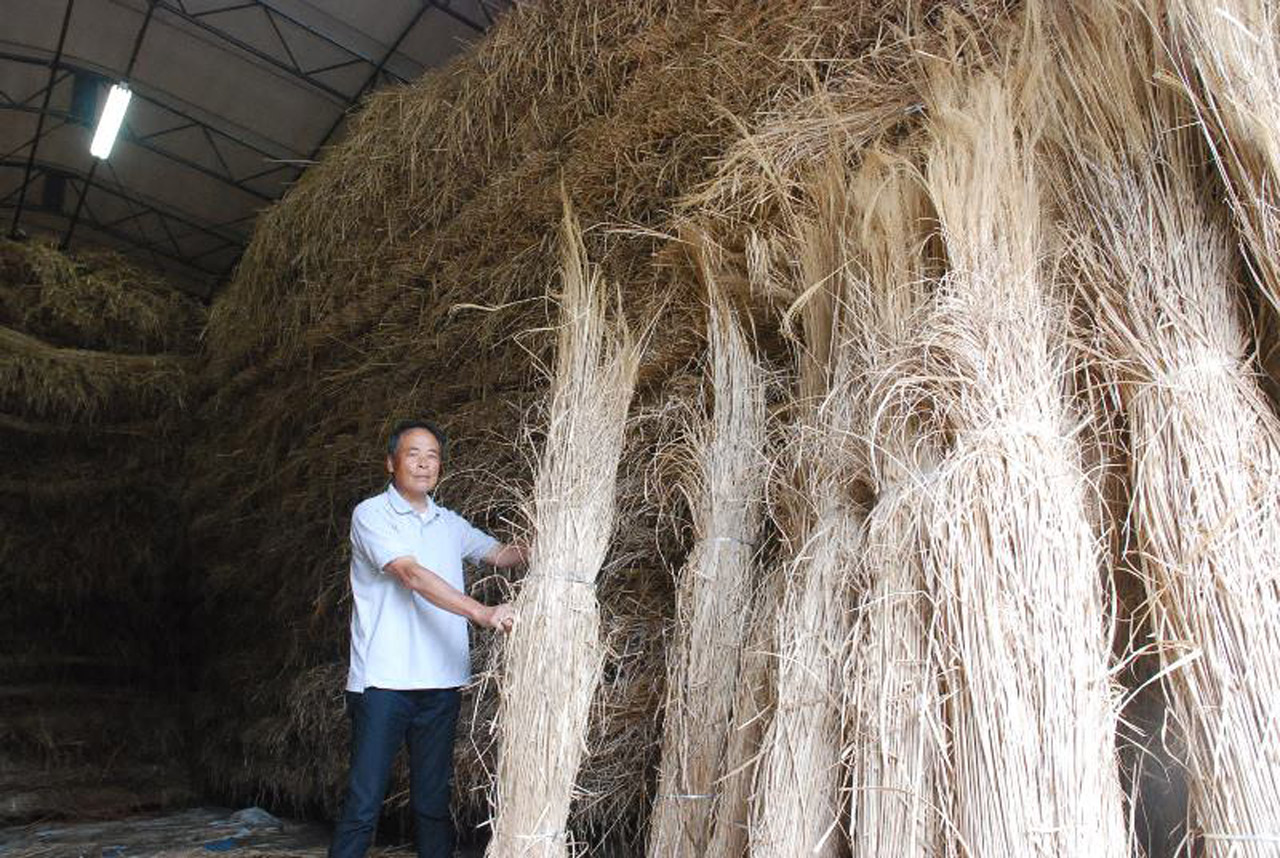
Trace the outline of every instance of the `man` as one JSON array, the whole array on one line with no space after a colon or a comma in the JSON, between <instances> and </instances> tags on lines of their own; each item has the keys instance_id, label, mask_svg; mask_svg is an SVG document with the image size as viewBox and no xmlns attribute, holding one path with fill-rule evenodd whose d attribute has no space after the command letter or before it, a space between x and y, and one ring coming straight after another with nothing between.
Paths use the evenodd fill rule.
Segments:
<instances>
[{"instance_id":1,"label":"man","mask_svg":"<svg viewBox=\"0 0 1280 858\"><path fill-rule=\"evenodd\" d=\"M349 785L329 853L332 858L363 857L373 838L395 754L407 742L410 760L411 795L418 858L451 858L454 833L449 807L454 733L460 705L459 687L471 680L467 620L480 627L508 632L516 619L511 605L485 606L464 594L463 559L508 569L526 562L525 548L501 543L434 501L431 495L440 478L445 435L425 420L398 423L389 439L386 466L392 480L384 492L360 503L354 510L351 528L352 555L350 576L353 598L347 704L353 726Z\"/></svg>"}]
</instances>

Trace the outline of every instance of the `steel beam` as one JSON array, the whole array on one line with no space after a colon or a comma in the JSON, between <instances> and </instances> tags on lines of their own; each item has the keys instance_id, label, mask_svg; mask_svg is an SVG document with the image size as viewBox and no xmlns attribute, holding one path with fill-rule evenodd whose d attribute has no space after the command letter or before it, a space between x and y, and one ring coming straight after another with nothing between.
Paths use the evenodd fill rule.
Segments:
<instances>
[{"instance_id":1,"label":"steel beam","mask_svg":"<svg viewBox=\"0 0 1280 858\"><path fill-rule=\"evenodd\" d=\"M80 217L91 227L138 249L158 252L183 263L207 276L223 276L228 272L190 264L182 255L182 249L176 242L187 237L196 237L212 243L212 248L201 252L200 257L221 250L241 250L247 240L247 236L225 231L222 226L198 221L189 215L169 209L159 203L118 188L113 188L97 179L95 169L85 173L59 165L37 161L33 168L36 178L47 175L61 176L77 187L82 201L86 200L88 191L106 194L134 208L133 216L154 215L161 220L180 227L182 232L172 234L171 252L163 250L163 242L155 242L143 236L132 235L117 228L117 224L97 218L92 211L92 205L86 202L82 203ZM24 167L24 161L18 159L0 160L0 169L18 170ZM66 219L70 216L64 211L54 212L28 205L28 210L36 210ZM0 208L7 207L7 199L0 199Z\"/></svg>"},{"instance_id":2,"label":"steel beam","mask_svg":"<svg viewBox=\"0 0 1280 858\"><path fill-rule=\"evenodd\" d=\"M158 7L168 14L200 29L233 46L242 52L326 94L339 103L346 104L350 99L350 95L315 77L317 73L333 70L343 64L306 69L294 58L279 28L279 22L284 21L347 55L353 62L362 62L376 67L377 61L321 32L312 26L270 6L260 0L233 3L229 6L205 10L199 13L190 12L182 0L156 0ZM207 17L221 13L236 13L255 8L264 14L285 51L287 61L255 46L208 22Z\"/></svg>"},{"instance_id":3,"label":"steel beam","mask_svg":"<svg viewBox=\"0 0 1280 858\"><path fill-rule=\"evenodd\" d=\"M134 98L176 118L179 124L145 135L135 135L126 127L121 129L120 139L235 188L264 202L272 201L277 198L252 187L248 184L276 172L287 171L301 172L299 167L289 163L282 163L246 176L237 176L230 169L220 172L191 160L159 143L156 139L166 134L194 127L214 139L245 149L269 162L280 162L288 160L232 133L213 126L167 103L163 99L149 92L151 88L147 86L147 91L134 90ZM52 116L70 124L91 128L93 120L75 116L69 111L46 109L44 115ZM100 71L60 59L53 67L57 71L106 77ZM1 51L0 60L33 65L47 65L50 61ZM16 101L8 99L0 102L0 110L37 114L37 108ZM215 156L224 164L221 154L214 148Z\"/></svg>"},{"instance_id":4,"label":"steel beam","mask_svg":"<svg viewBox=\"0 0 1280 858\"><path fill-rule=\"evenodd\" d=\"M53 61L50 65L49 80L44 89L42 103L38 117L35 135L30 145L30 150L19 197L10 226L10 236L18 235L20 219L26 196L26 190L30 183L30 175L36 159L38 147L43 134L44 119L48 113L50 100L57 76L57 64L61 59L75 0L66 0L66 5Z\"/></svg>"},{"instance_id":5,"label":"steel beam","mask_svg":"<svg viewBox=\"0 0 1280 858\"><path fill-rule=\"evenodd\" d=\"M461 13L451 8L450 0L429 0L429 5L461 23L475 31L483 34L487 31L486 27L480 23ZM485 13L489 10L484 9Z\"/></svg>"}]
</instances>

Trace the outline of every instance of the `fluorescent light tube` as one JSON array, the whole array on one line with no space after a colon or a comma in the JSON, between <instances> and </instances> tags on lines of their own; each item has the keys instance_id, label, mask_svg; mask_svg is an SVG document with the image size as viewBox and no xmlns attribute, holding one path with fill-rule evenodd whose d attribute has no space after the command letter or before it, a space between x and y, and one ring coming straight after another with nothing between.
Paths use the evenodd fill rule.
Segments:
<instances>
[{"instance_id":1,"label":"fluorescent light tube","mask_svg":"<svg viewBox=\"0 0 1280 858\"><path fill-rule=\"evenodd\" d=\"M126 84L120 83L112 86L97 126L90 148L90 153L100 159L106 159L111 152L131 98L131 92Z\"/></svg>"}]
</instances>

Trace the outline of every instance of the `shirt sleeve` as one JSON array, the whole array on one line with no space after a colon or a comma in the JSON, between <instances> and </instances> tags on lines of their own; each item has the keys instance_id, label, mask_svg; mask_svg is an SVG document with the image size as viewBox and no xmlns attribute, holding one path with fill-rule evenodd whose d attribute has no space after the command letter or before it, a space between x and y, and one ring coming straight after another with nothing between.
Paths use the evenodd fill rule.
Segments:
<instances>
[{"instance_id":1,"label":"shirt sleeve","mask_svg":"<svg viewBox=\"0 0 1280 858\"><path fill-rule=\"evenodd\" d=\"M397 558L414 555L414 551L387 520L358 507L352 516L351 535L353 550L362 554L376 570L383 571L386 565Z\"/></svg>"},{"instance_id":2,"label":"shirt sleeve","mask_svg":"<svg viewBox=\"0 0 1280 858\"><path fill-rule=\"evenodd\" d=\"M463 558L469 562L476 563L484 561L494 549L501 544L497 539L485 532L473 526L460 516L457 521L462 533L461 545Z\"/></svg>"}]
</instances>

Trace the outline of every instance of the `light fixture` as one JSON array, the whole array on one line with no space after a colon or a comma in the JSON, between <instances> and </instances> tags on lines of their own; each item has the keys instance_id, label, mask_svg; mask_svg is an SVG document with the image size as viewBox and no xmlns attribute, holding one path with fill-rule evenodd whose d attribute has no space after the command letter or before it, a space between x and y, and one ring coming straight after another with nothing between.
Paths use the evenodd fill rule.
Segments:
<instances>
[{"instance_id":1,"label":"light fixture","mask_svg":"<svg viewBox=\"0 0 1280 858\"><path fill-rule=\"evenodd\" d=\"M105 159L109 156L122 123L131 97L131 92L126 83L119 83L112 86L97 126L90 148L90 153L100 159Z\"/></svg>"}]
</instances>

